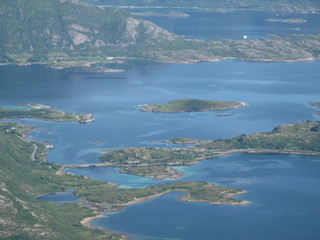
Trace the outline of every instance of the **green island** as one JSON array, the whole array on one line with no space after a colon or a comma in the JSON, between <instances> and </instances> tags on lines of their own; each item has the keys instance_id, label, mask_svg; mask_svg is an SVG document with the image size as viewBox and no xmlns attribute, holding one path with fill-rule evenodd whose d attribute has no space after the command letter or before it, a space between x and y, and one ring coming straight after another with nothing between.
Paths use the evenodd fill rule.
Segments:
<instances>
[{"instance_id":1,"label":"green island","mask_svg":"<svg viewBox=\"0 0 320 240\"><path fill-rule=\"evenodd\" d=\"M241 107L246 106L246 104L242 102L224 101L202 100L198 99L191 99L188 98L184 99L180 99L174 100L164 104L151 104L137 105L144 108L139 110L141 111L164 112L189 112L210 111L228 109L237 108Z\"/></svg>"},{"instance_id":2,"label":"green island","mask_svg":"<svg viewBox=\"0 0 320 240\"><path fill-rule=\"evenodd\" d=\"M240 152L251 153L274 153L293 154L320 155L320 122L305 121L301 123L282 125L275 128L271 132L242 135L228 139L224 139L211 141L205 141L197 145L188 147L187 149L172 148L168 149L162 148L127 148L116 150L112 150L104 154L100 158L101 161L106 163L101 166L115 166L120 167L120 172L149 177L156 179L171 178L177 178L181 176L175 169L168 170L170 167L196 164L201 160ZM167 140L173 142L176 140ZM179 137L177 142L180 143Z\"/></svg>"},{"instance_id":3,"label":"green island","mask_svg":"<svg viewBox=\"0 0 320 240\"><path fill-rule=\"evenodd\" d=\"M312 102L314 103L309 103L309 104L318 108L320 108L320 102ZM319 115L320 115L320 111L316 111L315 113Z\"/></svg>"},{"instance_id":4,"label":"green island","mask_svg":"<svg viewBox=\"0 0 320 240\"><path fill-rule=\"evenodd\" d=\"M52 107L39 104L28 104L25 106L28 106L32 108L27 110L21 109L16 109L0 108L0 120L10 119L15 118L31 118L48 121L68 121L72 122L77 121L81 123L91 122L95 120L92 118L92 114L73 114L64 112L60 110L51 109Z\"/></svg>"},{"instance_id":5,"label":"green island","mask_svg":"<svg viewBox=\"0 0 320 240\"><path fill-rule=\"evenodd\" d=\"M181 198L186 201L198 201L214 204L245 205L250 202L232 198L236 195L244 193L243 190L217 186L210 183L185 181L136 189L117 189L116 185L100 181L91 180L82 176L77 176L59 172L62 165L51 163L46 160L46 146L42 144L29 140L25 137L32 128L13 122L0 123L0 173L0 233L1 239L17 239L21 240L42 239L69 239L73 240L102 239L125 240L127 236L101 230L90 225L91 220L98 217L104 217L99 213L106 210L115 211L129 205L137 203L169 193L179 191L186 192L188 196ZM85 200L77 203L61 205L37 199L41 196L71 189L74 189L74 194Z\"/></svg>"}]
</instances>

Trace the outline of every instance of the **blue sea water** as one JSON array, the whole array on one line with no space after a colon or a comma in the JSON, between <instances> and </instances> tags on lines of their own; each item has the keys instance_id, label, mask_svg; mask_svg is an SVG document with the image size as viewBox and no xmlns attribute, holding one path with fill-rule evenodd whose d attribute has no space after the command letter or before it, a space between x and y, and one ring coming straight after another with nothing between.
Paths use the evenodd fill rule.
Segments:
<instances>
[{"instance_id":1,"label":"blue sea water","mask_svg":"<svg viewBox=\"0 0 320 240\"><path fill-rule=\"evenodd\" d=\"M176 11L186 13L190 16L186 18L169 18L150 16L144 18L151 21L168 30L191 39L213 40L224 39L228 39L241 40L243 35L247 35L249 39L255 39L268 38L272 34L319 34L320 30L319 26L320 16L317 14L306 14L277 12L251 11L244 11L228 12L224 13L220 12L211 12L199 11L192 9L129 9L127 10L137 12L142 11L161 12ZM268 19L287 19L290 18L297 18L306 20L307 21L304 23L269 22Z\"/></svg>"},{"instance_id":2,"label":"blue sea water","mask_svg":"<svg viewBox=\"0 0 320 240\"><path fill-rule=\"evenodd\" d=\"M320 120L319 116L315 114L316 109L307 103L320 101L320 62L280 63L262 63L233 61L227 61L195 64L191 65L144 63L131 64L128 71L121 73L72 73L49 69L43 66L0 66L0 106L16 107L22 104L37 103L54 106L65 111L77 113L93 113L96 122L85 124L74 123L50 122L22 118L18 122L39 127L30 134L31 139L51 142L54 147L48 154L49 161L63 164L84 163L97 163L103 150L137 146L158 147L167 147L161 141L175 137L189 137L209 140L272 130L276 125L299 122L305 120ZM235 239L316 240L320 239L320 189L320 157L268 154L255 155L245 154L235 154L229 156L205 160L198 165L176 168L184 174L180 180L207 181L220 185L245 189L247 193L237 197L253 202L247 206L216 206L203 203L182 202L176 198L183 193L174 193L126 208L122 211L110 214L110 218L93 220L93 224L106 229L129 234L131 239L217 239L222 240ZM140 112L137 105L147 103L162 103L179 98L191 98L238 101L246 102L249 106L242 108L210 112L168 114L164 113ZM135 188L175 181L167 179L163 181L117 173L115 168L90 168L68 170L73 173L119 184L119 188ZM195 27L197 22L215 15L194 13L187 21L194 21L195 38L212 38L209 30ZM181 29L187 28L184 22L180 22ZM220 117L216 114L231 114L231 116ZM190 36L188 29L181 33ZM54 200L55 196L48 196L47 200ZM225 21L229 21L229 15L225 15ZM319 24L309 20L312 26ZM290 27L279 23L278 27ZM161 18L162 24L169 19ZM270 25L265 31L272 32ZM249 28L254 26L248 21ZM311 19L313 15L304 16ZM95 144L100 140L103 144Z\"/></svg>"}]
</instances>

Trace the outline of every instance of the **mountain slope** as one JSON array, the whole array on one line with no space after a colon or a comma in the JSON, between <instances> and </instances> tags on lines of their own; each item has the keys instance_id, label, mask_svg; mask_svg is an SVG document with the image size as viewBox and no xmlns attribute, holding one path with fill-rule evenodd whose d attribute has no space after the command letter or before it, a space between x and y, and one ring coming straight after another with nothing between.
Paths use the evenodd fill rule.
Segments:
<instances>
[{"instance_id":1,"label":"mountain slope","mask_svg":"<svg viewBox=\"0 0 320 240\"><path fill-rule=\"evenodd\" d=\"M148 21L138 18L123 10L116 8L105 8L92 6L76 0L0 0L0 63L17 63L21 64L42 63L58 68L69 68L76 70L105 71L108 65L101 66L97 63L109 64L123 62L131 58L137 58L161 62L180 63L190 63L202 61L212 61L231 58L236 59L258 61L291 61L320 59L320 35L298 35L276 36L267 39L234 41L226 40L207 42L206 41L185 39L163 29ZM121 57L121 61L116 60Z\"/></svg>"},{"instance_id":2,"label":"mountain slope","mask_svg":"<svg viewBox=\"0 0 320 240\"><path fill-rule=\"evenodd\" d=\"M91 6L77 1L39 0L0 0L1 9L0 14L1 23L0 28L1 61L8 61L21 58L30 61L37 61L46 59L54 55L62 57L69 55L98 55L102 53L105 55L112 55L116 52L119 56L124 48L130 45L149 44L156 44L163 41L173 40L177 37L173 34L166 31L147 21L132 17L129 13L116 8L106 9Z\"/></svg>"}]
</instances>

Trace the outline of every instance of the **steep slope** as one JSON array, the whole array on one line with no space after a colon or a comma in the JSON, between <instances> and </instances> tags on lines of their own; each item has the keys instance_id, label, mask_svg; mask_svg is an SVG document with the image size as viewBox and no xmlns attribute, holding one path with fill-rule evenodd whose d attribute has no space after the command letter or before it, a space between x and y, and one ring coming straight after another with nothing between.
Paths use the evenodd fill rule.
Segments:
<instances>
[{"instance_id":1,"label":"steep slope","mask_svg":"<svg viewBox=\"0 0 320 240\"><path fill-rule=\"evenodd\" d=\"M23 59L30 61L37 61L55 57L77 56L82 55L87 56L102 55L120 55L125 47L143 44L156 44L163 41L173 40L178 37L162 29L150 22L135 18L125 11L116 8L106 9L95 7L89 5L78 1L46 0L0 0L0 20L1 18L0 29L1 33L0 38L1 53L0 60L2 62Z\"/></svg>"}]
</instances>

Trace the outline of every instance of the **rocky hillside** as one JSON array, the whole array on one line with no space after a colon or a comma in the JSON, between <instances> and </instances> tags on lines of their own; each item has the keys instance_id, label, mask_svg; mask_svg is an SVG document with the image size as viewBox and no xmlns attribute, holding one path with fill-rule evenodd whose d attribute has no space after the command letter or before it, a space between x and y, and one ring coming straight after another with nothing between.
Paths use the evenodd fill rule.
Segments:
<instances>
[{"instance_id":1,"label":"rocky hillside","mask_svg":"<svg viewBox=\"0 0 320 240\"><path fill-rule=\"evenodd\" d=\"M0 38L0 62L13 61L20 59L24 59L30 61L37 61L46 59L54 56L63 58L63 56L90 55L98 55L113 56L116 52L119 56L125 47L152 44L157 44L160 42L173 40L177 37L173 34L158 27L153 23L139 19L122 10L114 8L110 9L105 9L93 6L74 0L0 0L0 29L1 33Z\"/></svg>"}]
</instances>

